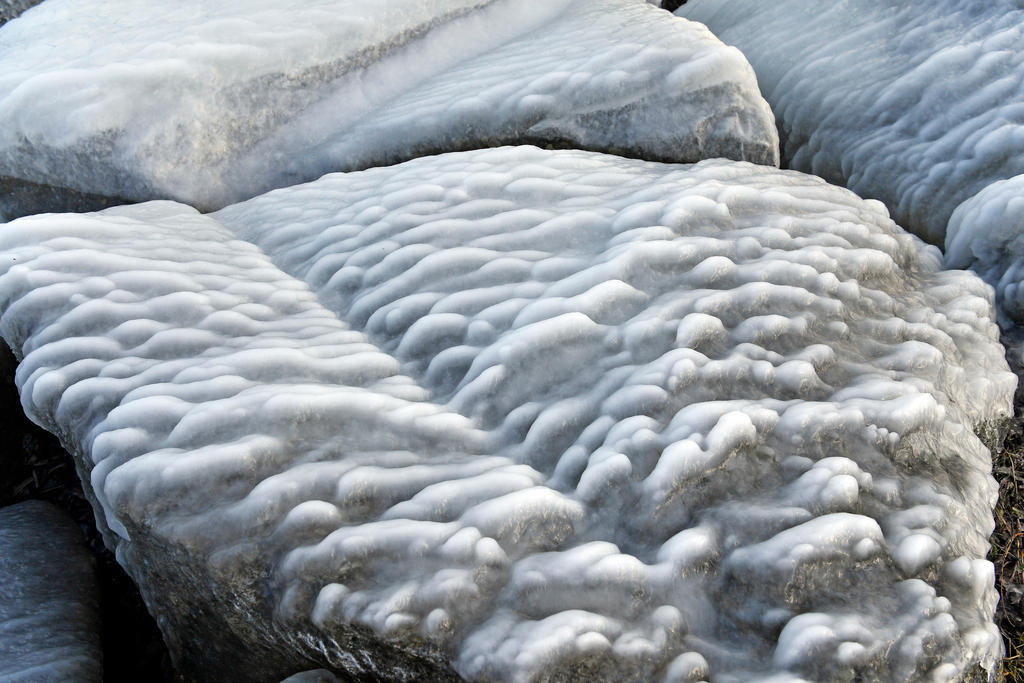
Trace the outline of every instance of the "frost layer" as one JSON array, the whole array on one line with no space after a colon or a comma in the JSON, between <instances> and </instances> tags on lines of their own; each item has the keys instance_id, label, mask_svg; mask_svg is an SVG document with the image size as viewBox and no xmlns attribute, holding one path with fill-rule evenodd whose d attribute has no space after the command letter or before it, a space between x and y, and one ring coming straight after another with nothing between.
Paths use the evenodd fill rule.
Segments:
<instances>
[{"instance_id":1,"label":"frost layer","mask_svg":"<svg viewBox=\"0 0 1024 683\"><path fill-rule=\"evenodd\" d=\"M212 679L227 673L262 680L319 667L376 677L526 680L562 676L584 680L749 680L777 674L832 680L849 675L893 680L954 675L977 663L990 668L1000 656L991 565L984 560L996 490L987 449L977 435L1008 414L1015 378L1007 370L992 318L991 290L970 273L941 270L940 253L897 228L879 205L805 175L727 161L668 166L589 153L506 148L425 158L281 190L208 216L166 201L91 214L24 218L0 230L0 331L22 359L17 378L27 412L61 436L83 463L108 536L164 624L179 663Z\"/></svg>"},{"instance_id":2,"label":"frost layer","mask_svg":"<svg viewBox=\"0 0 1024 683\"><path fill-rule=\"evenodd\" d=\"M98 601L94 562L77 526L66 514L52 505L38 501L29 501L0 509L0 608L0 679L10 683L50 683L54 681L73 683L99 683L103 680Z\"/></svg>"},{"instance_id":3,"label":"frost layer","mask_svg":"<svg viewBox=\"0 0 1024 683\"><path fill-rule=\"evenodd\" d=\"M707 24L723 41L738 46L754 66L761 87L777 116L783 140L783 155L792 168L813 173L885 203L898 223L933 243L942 245L949 217L957 206L992 182L1024 173L1024 8L1018 0L940 0L936 2L852 0L828 3L800 0L767 3L757 0L690 0L676 14Z\"/></svg>"},{"instance_id":4,"label":"frost layer","mask_svg":"<svg viewBox=\"0 0 1024 683\"><path fill-rule=\"evenodd\" d=\"M0 32L0 174L40 184L129 199L171 198L209 209L334 171L388 164L426 154L520 142L537 142L670 161L725 157L778 165L778 142L770 110L758 91L752 70L739 52L720 43L704 27L661 13L641 0L555 0L525 3L517 0L453 0L380 2L376 0L255 0L239 4L190 0L170 4L148 0L51 0Z\"/></svg>"}]
</instances>

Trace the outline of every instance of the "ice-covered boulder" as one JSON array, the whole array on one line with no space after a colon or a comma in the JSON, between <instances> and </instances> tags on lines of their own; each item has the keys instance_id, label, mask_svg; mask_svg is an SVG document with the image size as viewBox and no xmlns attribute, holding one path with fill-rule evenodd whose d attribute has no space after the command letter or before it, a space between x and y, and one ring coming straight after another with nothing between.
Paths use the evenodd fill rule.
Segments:
<instances>
[{"instance_id":1,"label":"ice-covered boulder","mask_svg":"<svg viewBox=\"0 0 1024 683\"><path fill-rule=\"evenodd\" d=\"M993 183L971 198L959 205L950 219L946 240L946 263L949 268L971 268L995 288L996 303L1001 325L1006 332L1004 339L1009 346L1021 347L1024 342L1024 283L1024 174ZM1018 349L1016 361L1024 366Z\"/></svg>"},{"instance_id":2,"label":"ice-covered boulder","mask_svg":"<svg viewBox=\"0 0 1024 683\"><path fill-rule=\"evenodd\" d=\"M315 669L391 679L556 680L748 680L779 675L825 680L946 677L999 661L992 565L985 560L996 492L985 442L1010 413L1015 377L1008 372L992 318L991 290L971 273L942 270L940 252L899 229L878 204L809 176L724 159L687 166L526 147L446 154L279 190L208 216L166 201L89 214L24 217L0 230L0 331L21 359L17 379L27 413L62 437L81 463L107 539L144 592L182 669L209 679L273 680Z\"/></svg>"},{"instance_id":3,"label":"ice-covered boulder","mask_svg":"<svg viewBox=\"0 0 1024 683\"><path fill-rule=\"evenodd\" d=\"M103 680L97 584L93 556L86 547L77 525L61 510L50 504L39 501L29 501L0 509L0 660L0 679L10 683L51 683L58 680L73 683L99 683Z\"/></svg>"},{"instance_id":4,"label":"ice-covered boulder","mask_svg":"<svg viewBox=\"0 0 1024 683\"><path fill-rule=\"evenodd\" d=\"M676 14L707 24L724 41L739 47L754 66L761 88L775 111L783 141L783 157L792 168L812 173L855 190L859 195L881 199L902 226L941 246L948 220L957 206L993 182L1024 173L1024 6L1017 0L938 0L934 2L853 0L823 3L810 0L767 2L760 0L690 0Z\"/></svg>"},{"instance_id":5,"label":"ice-covered boulder","mask_svg":"<svg viewBox=\"0 0 1024 683\"><path fill-rule=\"evenodd\" d=\"M771 112L758 91L754 74L739 52L720 43L705 28L662 12L640 0L453 0L380 2L376 0L253 0L244 3L160 2L153 0L51 0L0 31L0 176L79 191L83 207L102 195L134 199L173 198L207 210L333 171L389 164L426 154L524 142L597 150L672 162L724 157L778 165L778 142ZM21 215L33 209L34 194L28 192L7 215Z\"/></svg>"}]
</instances>

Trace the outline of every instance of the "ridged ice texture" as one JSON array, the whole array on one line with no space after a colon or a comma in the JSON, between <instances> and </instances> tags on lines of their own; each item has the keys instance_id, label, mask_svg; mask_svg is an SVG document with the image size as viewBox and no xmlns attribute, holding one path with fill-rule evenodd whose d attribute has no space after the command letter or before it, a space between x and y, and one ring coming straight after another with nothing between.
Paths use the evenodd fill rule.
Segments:
<instances>
[{"instance_id":1,"label":"ridged ice texture","mask_svg":"<svg viewBox=\"0 0 1024 683\"><path fill-rule=\"evenodd\" d=\"M51 683L58 680L73 683L100 683L103 679L99 602L94 562L77 526L64 512L50 504L39 501L28 501L0 509L0 630L0 679L8 683ZM16 455L4 453L8 459Z\"/></svg>"},{"instance_id":2,"label":"ridged ice texture","mask_svg":"<svg viewBox=\"0 0 1024 683\"><path fill-rule=\"evenodd\" d=\"M113 542L171 632L172 646L214 675L229 661L236 676L245 662L215 652L224 639L237 638L262 668L244 674L268 678L325 665L375 676L438 678L446 665L474 680L521 680L563 675L581 680L752 680L777 674L832 681L855 671L869 680L956 675L975 663L991 667L1000 655L991 564L984 560L995 494L988 451L974 432L1009 414L1013 387L992 320L991 291L972 273L941 271L940 253L897 228L879 205L803 174L721 160L680 167L580 152L505 148L427 158L278 191L205 217L166 201L80 216L39 216L14 221L1 232L0 330L22 359L17 378L28 413L57 431L85 462ZM197 628L195 614L228 614L215 629Z\"/></svg>"},{"instance_id":3,"label":"ridged ice texture","mask_svg":"<svg viewBox=\"0 0 1024 683\"><path fill-rule=\"evenodd\" d=\"M779 120L784 157L791 167L845 185L862 196L883 200L898 223L935 244L942 245L948 220L956 206L992 182L1024 173L1024 5L1018 0L940 0L936 2L851 0L826 3L803 0L764 2L757 0L689 0L676 14L706 24L724 41L739 47L754 66L760 86Z\"/></svg>"},{"instance_id":4,"label":"ridged ice texture","mask_svg":"<svg viewBox=\"0 0 1024 683\"><path fill-rule=\"evenodd\" d=\"M0 175L97 194L135 199L173 198L206 209L337 171L394 163L425 154L525 142L551 144L671 161L724 157L778 165L778 141L772 114L758 90L752 70L737 50L724 46L703 27L668 15L640 0L552 0L540 3L499 0L379 0L253 0L245 3L159 2L152 0L47 0L44 6L0 31Z\"/></svg>"},{"instance_id":5,"label":"ridged ice texture","mask_svg":"<svg viewBox=\"0 0 1024 683\"><path fill-rule=\"evenodd\" d=\"M946 263L949 268L971 268L995 288L997 310L1004 330L1009 331L1024 322L1024 227L1024 174L993 183L956 208L950 220L946 240Z\"/></svg>"}]
</instances>

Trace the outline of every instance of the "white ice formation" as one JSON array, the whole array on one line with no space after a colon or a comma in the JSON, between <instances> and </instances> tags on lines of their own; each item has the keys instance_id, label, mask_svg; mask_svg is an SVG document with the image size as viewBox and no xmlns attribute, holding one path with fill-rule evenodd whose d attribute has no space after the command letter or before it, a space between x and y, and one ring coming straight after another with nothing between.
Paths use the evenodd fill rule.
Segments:
<instances>
[{"instance_id":1,"label":"white ice formation","mask_svg":"<svg viewBox=\"0 0 1024 683\"><path fill-rule=\"evenodd\" d=\"M1024 5L1018 0L938 0L934 2L854 0L823 3L812 0L769 2L761 0L689 0L676 14L707 24L721 40L739 47L755 68L760 85L779 122L784 158L791 167L843 184L863 196L883 200L898 223L935 244L942 245L948 221L955 208L993 182L1024 174Z\"/></svg>"},{"instance_id":2,"label":"white ice formation","mask_svg":"<svg viewBox=\"0 0 1024 683\"><path fill-rule=\"evenodd\" d=\"M98 593L93 557L85 545L77 525L62 511L51 504L38 501L28 501L0 509L0 660L0 679L8 683L100 683L103 679L100 640Z\"/></svg>"},{"instance_id":3,"label":"white ice formation","mask_svg":"<svg viewBox=\"0 0 1024 683\"><path fill-rule=\"evenodd\" d=\"M154 202L86 215L49 215L17 219L0 232L0 331L21 359L17 380L27 413L60 436L81 461L108 538L164 625L179 664L195 672L273 680L315 667L392 679L585 680L749 681L777 676L824 680L946 678L999 661L992 565L985 560L996 490L984 441L1010 412L1013 387L992 317L991 290L971 273L941 270L941 253L896 227L880 204L799 173L721 160L674 166L582 152L517 147L447 154L282 189L207 216L173 202Z\"/></svg>"},{"instance_id":4,"label":"white ice formation","mask_svg":"<svg viewBox=\"0 0 1024 683\"><path fill-rule=\"evenodd\" d=\"M742 54L718 41L702 26L672 16L640 0L432 0L308 0L250 0L244 3L140 0L51 0L0 30L0 174L37 184L136 200L170 197L206 210L332 172L388 164L427 154L524 142L605 151L666 162L721 157L778 165L778 140L772 115Z\"/></svg>"},{"instance_id":5,"label":"white ice formation","mask_svg":"<svg viewBox=\"0 0 1024 683\"><path fill-rule=\"evenodd\" d=\"M1024 322L1024 174L993 183L973 197L959 205L950 219L946 240L946 267L972 269L995 288L996 303L1001 325L1007 334L1003 337L1008 346L1018 347L1016 361L1024 365L1020 352L1023 343L1021 326Z\"/></svg>"}]
</instances>

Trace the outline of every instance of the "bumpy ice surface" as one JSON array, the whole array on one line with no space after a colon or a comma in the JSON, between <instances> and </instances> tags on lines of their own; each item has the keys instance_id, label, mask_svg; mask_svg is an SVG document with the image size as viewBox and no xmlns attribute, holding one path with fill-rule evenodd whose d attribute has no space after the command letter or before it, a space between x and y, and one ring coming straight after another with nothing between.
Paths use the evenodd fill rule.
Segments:
<instances>
[{"instance_id":1,"label":"bumpy ice surface","mask_svg":"<svg viewBox=\"0 0 1024 683\"><path fill-rule=\"evenodd\" d=\"M24 217L1 231L0 330L22 359L17 379L28 414L58 433L83 462L110 541L162 619L179 662L213 676L229 661L233 675L270 678L321 666L378 676L525 680L567 672L584 679L750 680L780 674L828 681L856 671L867 678L947 677L999 660L992 567L984 559L996 490L981 433L1009 413L1014 380L1002 359L989 289L971 273L941 270L940 253L897 228L880 205L806 175L722 160L679 167L586 153L505 148L426 158L273 192L208 216L166 201L91 214ZM244 646L260 668L223 655Z\"/></svg>"},{"instance_id":2,"label":"bumpy ice surface","mask_svg":"<svg viewBox=\"0 0 1024 683\"><path fill-rule=\"evenodd\" d=\"M10 683L50 683L54 681L73 683L98 683L103 680L96 578L92 555L85 546L77 525L58 508L40 501L29 501L0 509L0 630L0 679Z\"/></svg>"},{"instance_id":3,"label":"bumpy ice surface","mask_svg":"<svg viewBox=\"0 0 1024 683\"><path fill-rule=\"evenodd\" d=\"M672 161L722 157L778 164L778 141L770 110L758 91L754 74L739 52L720 43L705 28L658 11L641 0L551 0L540 4L503 0L378 1L374 0L254 0L245 4L140 0L51 0L0 31L0 176L132 199L173 198L208 209L327 173L392 163L425 154L520 142L539 142Z\"/></svg>"},{"instance_id":4,"label":"bumpy ice surface","mask_svg":"<svg viewBox=\"0 0 1024 683\"><path fill-rule=\"evenodd\" d=\"M992 182L1024 173L1024 6L1017 0L940 0L936 2L851 0L840 2L732 0L689 0L676 14L707 24L723 41L740 47L757 72L759 83L780 122L784 155L792 168L813 173L885 202L899 224L941 246L949 217L957 206Z\"/></svg>"},{"instance_id":5,"label":"bumpy ice surface","mask_svg":"<svg viewBox=\"0 0 1024 683\"><path fill-rule=\"evenodd\" d=\"M1020 326L1024 321L1024 214L1024 175L993 183L956 208L950 220L946 240L946 263L949 268L971 268L995 288L996 302L1001 324L1007 333L1004 339L1010 346L1021 347Z\"/></svg>"}]
</instances>

